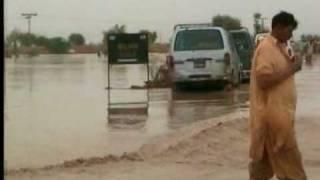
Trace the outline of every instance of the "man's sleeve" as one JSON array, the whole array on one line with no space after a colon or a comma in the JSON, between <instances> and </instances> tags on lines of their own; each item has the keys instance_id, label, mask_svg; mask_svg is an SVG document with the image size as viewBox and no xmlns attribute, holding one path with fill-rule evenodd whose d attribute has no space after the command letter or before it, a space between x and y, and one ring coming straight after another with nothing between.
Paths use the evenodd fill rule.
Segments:
<instances>
[{"instance_id":1,"label":"man's sleeve","mask_svg":"<svg viewBox=\"0 0 320 180\"><path fill-rule=\"evenodd\" d=\"M271 48L266 46L259 48L258 53L256 57L256 63L255 70L258 82L262 77L266 78L264 77L270 76L274 74L274 66L272 61L273 57L273 53Z\"/></svg>"}]
</instances>

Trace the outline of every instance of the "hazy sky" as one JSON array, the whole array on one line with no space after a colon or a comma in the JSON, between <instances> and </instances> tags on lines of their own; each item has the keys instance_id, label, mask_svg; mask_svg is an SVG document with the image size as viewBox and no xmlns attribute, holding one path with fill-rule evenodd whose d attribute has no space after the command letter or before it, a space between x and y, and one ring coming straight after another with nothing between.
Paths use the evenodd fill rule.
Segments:
<instances>
[{"instance_id":1,"label":"hazy sky","mask_svg":"<svg viewBox=\"0 0 320 180\"><path fill-rule=\"evenodd\" d=\"M203 23L210 22L213 16L220 14L227 14L239 18L244 26L248 27L251 32L253 32L253 14L257 11L267 18L266 23L269 27L273 15L281 10L285 10L294 14L300 23L298 29L295 33L295 37L299 37L301 33L305 33L320 34L320 0L213 0L5 0L5 31L9 33L12 29L16 28L22 31L27 31L27 20L22 17L20 13L25 13L34 12L39 13L37 17L32 18L31 32L44 35L51 37L56 36L62 36L67 38L69 34L75 32L82 33L88 42L100 42L102 38L102 31L108 29L116 24L126 24L128 32L136 32L141 29L147 29L158 32L158 41L166 42L170 37L174 24L181 23Z\"/></svg>"}]
</instances>

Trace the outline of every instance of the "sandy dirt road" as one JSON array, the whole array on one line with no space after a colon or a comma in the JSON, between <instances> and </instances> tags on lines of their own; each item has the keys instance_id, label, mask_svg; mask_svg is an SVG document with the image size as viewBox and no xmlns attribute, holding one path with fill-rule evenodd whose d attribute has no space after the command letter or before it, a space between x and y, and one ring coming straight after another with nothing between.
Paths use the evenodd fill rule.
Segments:
<instances>
[{"instance_id":1,"label":"sandy dirt road","mask_svg":"<svg viewBox=\"0 0 320 180\"><path fill-rule=\"evenodd\" d=\"M248 158L247 154L248 150L247 113L233 113L219 118L209 119L178 130L176 132L163 136L155 138L148 143L141 147L139 151L133 153L125 154L121 157L111 156L87 159L81 159L39 169L26 169L15 171L10 171L5 174L6 179L58 179L62 180L67 179L76 179L80 180L89 179L136 180L144 180L151 179L156 180L167 179L174 180L183 179L192 180L196 179L203 180L211 179L222 180L228 180L235 179L243 180L248 179L247 166L248 162ZM310 180L316 180L320 178L320 144L318 138L320 135L320 123L314 114L307 117L300 117L297 121L296 127L300 148L302 152L307 174Z\"/></svg>"}]
</instances>

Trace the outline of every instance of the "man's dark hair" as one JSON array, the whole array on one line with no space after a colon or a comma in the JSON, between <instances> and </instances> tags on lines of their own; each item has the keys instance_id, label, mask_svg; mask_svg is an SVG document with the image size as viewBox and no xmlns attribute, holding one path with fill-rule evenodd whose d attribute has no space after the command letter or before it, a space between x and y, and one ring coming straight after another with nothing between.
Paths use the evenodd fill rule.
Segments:
<instances>
[{"instance_id":1,"label":"man's dark hair","mask_svg":"<svg viewBox=\"0 0 320 180\"><path fill-rule=\"evenodd\" d=\"M294 29L296 29L298 25L298 23L294 17L293 14L283 11L281 11L281 12L275 15L272 19L272 28L273 28L278 25L286 27L291 26L293 26Z\"/></svg>"}]
</instances>

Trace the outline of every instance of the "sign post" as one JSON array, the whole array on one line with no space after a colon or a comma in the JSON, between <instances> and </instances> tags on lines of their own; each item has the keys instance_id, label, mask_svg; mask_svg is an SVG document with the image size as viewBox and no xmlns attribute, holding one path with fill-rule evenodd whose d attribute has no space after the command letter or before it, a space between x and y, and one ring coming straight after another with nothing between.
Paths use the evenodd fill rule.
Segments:
<instances>
[{"instance_id":1,"label":"sign post","mask_svg":"<svg viewBox=\"0 0 320 180\"><path fill-rule=\"evenodd\" d=\"M111 71L111 67L115 65L122 65L145 64L147 67L147 80L149 83L149 69L148 46L148 35L144 33L126 34L128 33L121 33L119 34L109 34L107 38L108 44L108 118L110 113L115 112L119 113L121 108L112 108L113 104L111 100L111 90L113 89L110 84L111 78L110 79ZM132 112L147 112L149 99L149 91L147 87L147 102L145 102L147 109L142 111L138 109L138 110ZM142 102L134 103L116 103L117 105L126 104L144 104ZM123 112L128 112L133 109L127 109L123 108Z\"/></svg>"}]
</instances>

